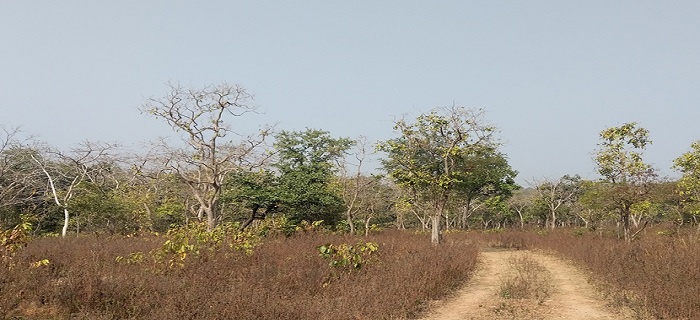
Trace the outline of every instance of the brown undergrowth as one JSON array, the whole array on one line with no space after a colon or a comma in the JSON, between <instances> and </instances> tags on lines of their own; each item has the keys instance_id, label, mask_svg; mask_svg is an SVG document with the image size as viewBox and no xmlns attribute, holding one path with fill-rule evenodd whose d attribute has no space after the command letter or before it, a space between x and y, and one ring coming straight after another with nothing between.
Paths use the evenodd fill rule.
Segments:
<instances>
[{"instance_id":1,"label":"brown undergrowth","mask_svg":"<svg viewBox=\"0 0 700 320\"><path fill-rule=\"evenodd\" d=\"M649 231L639 239L631 243L627 243L611 235L567 229L543 232L539 231L510 231L494 233L471 234L483 241L497 246L547 250L570 260L591 272L594 282L604 287L607 292L616 302L632 308L641 317L652 317L662 319L696 319L700 318L700 275L700 243L693 237L677 233L671 236L664 232Z\"/></svg>"},{"instance_id":2,"label":"brown undergrowth","mask_svg":"<svg viewBox=\"0 0 700 320\"><path fill-rule=\"evenodd\" d=\"M449 235L445 244L436 248L431 245L427 236L393 231L362 238L313 232L287 237L281 236L267 237L250 255L213 252L188 259L183 266L156 271L144 264L117 262L116 256L128 257L132 252L148 252L161 246L164 239L152 236L132 238L85 236L64 239L48 238L34 240L14 257L12 266L4 264L0 273L0 318L53 319L344 319L386 319L409 318L422 311L430 300L439 298L464 283L474 270L478 248L465 242L460 235ZM376 256L357 269L339 270L319 255L319 246L326 244L355 244L360 240L379 244ZM49 264L35 264L46 259Z\"/></svg>"}]
</instances>

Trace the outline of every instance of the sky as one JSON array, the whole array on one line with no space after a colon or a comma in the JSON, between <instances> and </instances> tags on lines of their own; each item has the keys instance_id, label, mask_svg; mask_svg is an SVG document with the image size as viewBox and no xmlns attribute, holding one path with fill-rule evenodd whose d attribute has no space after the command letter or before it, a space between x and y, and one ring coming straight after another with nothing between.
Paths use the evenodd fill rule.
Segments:
<instances>
[{"instance_id":1,"label":"sky","mask_svg":"<svg viewBox=\"0 0 700 320\"><path fill-rule=\"evenodd\" d=\"M402 116L412 118L437 106L456 105L485 110L487 121L498 128L503 149L522 183L576 173L588 179L598 178L593 160L601 130L632 121L649 130L653 142L643 156L666 176L673 177L672 160L690 149L690 144L700 137L700 1L462 1L140 1L0 1L0 126L17 127L59 148L68 148L86 139L132 145L147 143L159 137L176 135L164 123L139 112L146 99L164 97L168 81L198 88L219 83L239 84L254 95L261 114L234 119L233 126L244 132L275 122L279 130L323 129L338 137L366 136L372 142L396 137L391 123Z\"/></svg>"}]
</instances>

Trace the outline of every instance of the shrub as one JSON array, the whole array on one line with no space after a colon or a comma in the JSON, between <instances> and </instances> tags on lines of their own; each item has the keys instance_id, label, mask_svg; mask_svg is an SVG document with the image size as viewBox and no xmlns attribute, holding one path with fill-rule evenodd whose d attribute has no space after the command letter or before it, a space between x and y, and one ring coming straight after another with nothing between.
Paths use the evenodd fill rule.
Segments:
<instances>
[{"instance_id":1,"label":"shrub","mask_svg":"<svg viewBox=\"0 0 700 320\"><path fill-rule=\"evenodd\" d=\"M22 216L22 222L13 228L14 229L4 230L0 229L0 263L4 265L9 264L11 259L16 255L19 250L27 246L30 239L30 234L32 227L26 216Z\"/></svg>"},{"instance_id":2,"label":"shrub","mask_svg":"<svg viewBox=\"0 0 700 320\"><path fill-rule=\"evenodd\" d=\"M513 274L506 277L501 284L499 292L501 297L508 299L533 299L540 303L544 302L551 295L552 285L552 277L548 270L527 254L517 257L512 257L509 261L510 266L514 270Z\"/></svg>"}]
</instances>

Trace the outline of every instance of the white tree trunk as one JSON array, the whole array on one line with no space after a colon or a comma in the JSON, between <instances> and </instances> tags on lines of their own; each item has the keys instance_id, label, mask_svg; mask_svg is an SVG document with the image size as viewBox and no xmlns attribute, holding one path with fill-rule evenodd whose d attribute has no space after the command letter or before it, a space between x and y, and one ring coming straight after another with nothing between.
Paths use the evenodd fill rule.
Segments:
<instances>
[{"instance_id":1,"label":"white tree trunk","mask_svg":"<svg viewBox=\"0 0 700 320\"><path fill-rule=\"evenodd\" d=\"M64 207L63 209L64 211L64 224L62 230L62 237L66 237L69 224L69 219L70 217L68 209Z\"/></svg>"},{"instance_id":2,"label":"white tree trunk","mask_svg":"<svg viewBox=\"0 0 700 320\"><path fill-rule=\"evenodd\" d=\"M435 214L431 216L432 224L431 239L431 244L436 245L440 244L441 240L440 225L441 214Z\"/></svg>"}]
</instances>

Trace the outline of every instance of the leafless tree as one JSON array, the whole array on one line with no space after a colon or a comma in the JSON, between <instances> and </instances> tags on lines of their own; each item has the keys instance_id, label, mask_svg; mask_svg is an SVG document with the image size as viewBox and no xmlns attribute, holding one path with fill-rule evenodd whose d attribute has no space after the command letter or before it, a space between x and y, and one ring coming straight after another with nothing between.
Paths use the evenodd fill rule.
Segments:
<instances>
[{"instance_id":1,"label":"leafless tree","mask_svg":"<svg viewBox=\"0 0 700 320\"><path fill-rule=\"evenodd\" d=\"M164 169L177 175L189 188L198 205L196 209L201 215L205 215L210 230L216 226L220 217L220 198L225 180L229 174L238 170L251 170L263 165L270 155L260 151L272 130L269 126L252 135L242 135L235 132L229 120L251 113L255 113L257 108L248 104L253 98L242 86L224 84L198 89L186 88L176 84L169 84L170 92L160 99L150 99L142 106L141 110L167 122L175 131L181 134L185 147L168 144L163 140L160 144L161 153L159 157ZM230 137L238 137L238 141L232 141Z\"/></svg>"},{"instance_id":2,"label":"leafless tree","mask_svg":"<svg viewBox=\"0 0 700 320\"><path fill-rule=\"evenodd\" d=\"M64 211L64 223L61 234L65 238L68 228L70 219L69 204L76 192L80 183L87 180L94 182L99 173L105 167L97 165L109 156L109 151L116 147L113 145L86 141L66 153L46 147L46 151L40 154L31 154L31 158L46 177L48 193L52 195L54 203Z\"/></svg>"},{"instance_id":3,"label":"leafless tree","mask_svg":"<svg viewBox=\"0 0 700 320\"><path fill-rule=\"evenodd\" d=\"M512 197L510 197L507 201L509 208L514 211L518 215L520 223L520 228L523 229L525 225L525 221L527 218L526 213L529 207L532 207L535 202L538 195L537 190L531 188L527 188L529 189L518 190L514 192Z\"/></svg>"},{"instance_id":4,"label":"leafless tree","mask_svg":"<svg viewBox=\"0 0 700 320\"><path fill-rule=\"evenodd\" d=\"M36 198L41 197L38 195L37 176L37 172L31 162L30 155L36 152L35 143L34 138L20 138L20 129L16 128L7 129L0 126L0 209L4 209L12 207L26 204Z\"/></svg>"},{"instance_id":5,"label":"leafless tree","mask_svg":"<svg viewBox=\"0 0 700 320\"><path fill-rule=\"evenodd\" d=\"M368 153L367 146L367 138L362 136L356 139L354 157L354 161L344 161L340 163L340 175L343 199L346 206L345 215L349 226L351 235L355 233L355 228L354 219L357 212L365 199L359 195L373 182L369 179L363 179L362 168Z\"/></svg>"},{"instance_id":6,"label":"leafless tree","mask_svg":"<svg viewBox=\"0 0 700 320\"><path fill-rule=\"evenodd\" d=\"M555 181L545 180L533 183L539 194L541 199L547 206L550 216L550 225L553 230L556 226L558 210L564 205L572 204L580 194L583 183L579 175L572 176L566 175Z\"/></svg>"}]
</instances>

